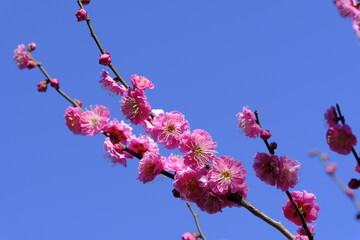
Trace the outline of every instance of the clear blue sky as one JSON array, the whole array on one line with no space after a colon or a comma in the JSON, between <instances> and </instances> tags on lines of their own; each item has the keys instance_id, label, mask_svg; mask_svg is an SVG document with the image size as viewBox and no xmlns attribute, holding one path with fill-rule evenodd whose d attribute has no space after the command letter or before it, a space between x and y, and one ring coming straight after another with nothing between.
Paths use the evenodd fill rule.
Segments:
<instances>
[{"instance_id":1,"label":"clear blue sky","mask_svg":"<svg viewBox=\"0 0 360 240\"><path fill-rule=\"evenodd\" d=\"M312 148L329 152L325 139L326 126L322 115L329 106L338 103L356 135L360 136L359 91L358 75L360 46L348 20L342 19L331 1L267 1L203 0L191 1L139 0L123 1L107 0L93 1L86 7L105 49L112 54L113 63L127 81L131 74L145 75L155 83L155 89L147 92L152 108L161 108L167 111L177 110L185 114L193 129L202 128L209 132L217 143L219 155L229 155L242 161L248 173L249 201L294 232L298 228L282 216L281 207L285 201L285 194L257 179L252 168L252 157L256 151L265 152L266 148L260 140L247 139L237 128L236 115L245 104L259 111L263 127L272 131L273 138L278 144L277 154L288 156L301 162L300 182L295 189L316 193L321 210L317 223L315 240L336 239L358 240L360 235L360 222L354 220L355 210L351 203L324 172L320 162L307 156ZM78 23L74 15L78 9L76 1L19 0L15 1L3 1L0 11L2 92L0 96L2 111L0 122L2 129L0 171L0 240L52 240L75 239L98 240L145 239L180 239L181 233L197 231L192 217L184 203L172 197L172 184L169 179L161 178L147 185L137 181L137 161L129 161L128 168L114 167L104 158L103 139L101 135L93 137L74 136L65 126L63 116L68 103L50 88L45 94L36 92L36 83L44 79L38 69L20 71L12 60L13 50L20 43L36 42L38 47L33 54L42 63L51 76L60 80L62 89L72 97L81 99L87 107L91 105L105 105L111 109L112 116L122 120L118 98L109 96L99 85L100 71L107 68L97 64L99 53L84 22ZM204 232L209 240L262 239L285 239L280 233L241 208L226 208L223 213L211 215L199 212ZM339 175L346 179L355 176L353 169L355 162L352 156L341 156L331 152L330 159L339 163Z\"/></svg>"}]
</instances>

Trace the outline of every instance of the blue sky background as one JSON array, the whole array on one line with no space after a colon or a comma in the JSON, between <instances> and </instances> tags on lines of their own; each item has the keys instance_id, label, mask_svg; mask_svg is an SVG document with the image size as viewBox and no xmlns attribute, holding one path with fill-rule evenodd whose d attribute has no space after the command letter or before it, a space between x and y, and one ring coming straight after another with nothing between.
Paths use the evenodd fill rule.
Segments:
<instances>
[{"instance_id":1,"label":"blue sky background","mask_svg":"<svg viewBox=\"0 0 360 240\"><path fill-rule=\"evenodd\" d=\"M250 189L248 200L293 232L298 228L282 216L281 207L285 202L285 194L257 179L252 168L254 153L267 151L260 139L247 139L237 127L236 114L246 105L259 111L262 124L265 129L270 129L278 146L277 154L286 155L301 162L300 182L295 189L315 193L321 208L314 239L359 239L360 231L359 222L354 219L357 210L325 173L319 161L307 156L312 148L330 152L325 140L326 129L323 114L329 106L339 102L348 123L359 137L360 130L358 64L360 46L348 20L340 17L332 1L272 1L198 0L194 1L136 0L128 1L94 0L86 8L105 49L112 54L113 63L127 81L131 74L144 75L154 82L156 88L147 92L152 107L171 111L176 110L185 114L193 129L202 128L209 132L218 144L218 154L231 156L242 161L248 173L247 180ZM194 221L184 202L173 198L171 180L161 177L148 185L137 181L137 160L128 160L128 168L114 167L104 158L103 136L87 137L73 135L65 126L63 116L68 103L50 88L45 94L36 92L36 83L45 79L38 69L20 71L12 60L13 50L21 43L37 42L38 47L33 54L44 66L52 77L60 80L62 89L72 97L81 99L86 107L93 105L104 105L111 109L112 117L123 119L119 110L119 98L110 96L99 86L100 72L107 67L98 65L99 52L84 22L78 23L74 15L78 9L76 1L19 0L15 1L3 1L0 11L2 84L0 98L3 113L0 122L2 127L0 173L0 240L42 240L85 239L89 240L150 239L179 239L183 232L196 232ZM285 239L280 233L241 208L227 208L221 213L210 215L199 211L203 231L208 239ZM339 175L347 180L356 176L353 157L330 153L330 160L339 163Z\"/></svg>"}]
</instances>

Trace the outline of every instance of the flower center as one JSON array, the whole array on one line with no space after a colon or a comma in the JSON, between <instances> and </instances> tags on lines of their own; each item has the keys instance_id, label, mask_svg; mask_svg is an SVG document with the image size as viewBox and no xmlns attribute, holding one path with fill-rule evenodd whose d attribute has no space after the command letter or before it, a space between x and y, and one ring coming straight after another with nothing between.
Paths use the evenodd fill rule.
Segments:
<instances>
[{"instance_id":1,"label":"flower center","mask_svg":"<svg viewBox=\"0 0 360 240\"><path fill-rule=\"evenodd\" d=\"M226 170L227 171L223 171L221 174L222 178L226 179L230 179L231 178L231 174L230 171Z\"/></svg>"},{"instance_id":2,"label":"flower center","mask_svg":"<svg viewBox=\"0 0 360 240\"><path fill-rule=\"evenodd\" d=\"M91 125L94 126L98 125L99 121L99 119L97 118L92 118L91 121Z\"/></svg>"},{"instance_id":3,"label":"flower center","mask_svg":"<svg viewBox=\"0 0 360 240\"><path fill-rule=\"evenodd\" d=\"M170 134L174 133L175 131L175 126L174 125L171 125L167 126L165 131Z\"/></svg>"},{"instance_id":4,"label":"flower center","mask_svg":"<svg viewBox=\"0 0 360 240\"><path fill-rule=\"evenodd\" d=\"M194 154L196 155L200 155L204 153L204 150L199 146L197 146L194 150Z\"/></svg>"}]
</instances>

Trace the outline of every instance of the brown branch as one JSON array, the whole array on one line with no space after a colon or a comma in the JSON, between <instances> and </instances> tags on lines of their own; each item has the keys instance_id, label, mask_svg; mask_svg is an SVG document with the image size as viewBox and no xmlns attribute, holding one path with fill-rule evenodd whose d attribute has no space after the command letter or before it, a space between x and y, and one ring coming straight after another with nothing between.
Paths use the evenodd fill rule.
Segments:
<instances>
[{"instance_id":1,"label":"brown branch","mask_svg":"<svg viewBox=\"0 0 360 240\"><path fill-rule=\"evenodd\" d=\"M284 235L287 239L292 240L294 239L294 235L279 222L278 222L271 218L261 211L251 204L249 201L242 197L238 194L233 194L227 197L229 198L227 199L235 203L239 206L241 206L248 210L250 212L255 216L261 219L276 229Z\"/></svg>"}]
</instances>

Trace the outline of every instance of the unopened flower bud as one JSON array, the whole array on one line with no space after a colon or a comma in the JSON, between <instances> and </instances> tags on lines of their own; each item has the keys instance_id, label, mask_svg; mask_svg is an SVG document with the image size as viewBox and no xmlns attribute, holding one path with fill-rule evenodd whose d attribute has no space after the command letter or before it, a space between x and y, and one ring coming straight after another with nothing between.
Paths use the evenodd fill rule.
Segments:
<instances>
[{"instance_id":1,"label":"unopened flower bud","mask_svg":"<svg viewBox=\"0 0 360 240\"><path fill-rule=\"evenodd\" d=\"M51 87L58 89L59 87L59 80L55 78L51 80L50 79L50 83Z\"/></svg>"},{"instance_id":2,"label":"unopened flower bud","mask_svg":"<svg viewBox=\"0 0 360 240\"><path fill-rule=\"evenodd\" d=\"M321 160L326 162L327 160L328 162L329 156L327 153L322 153L321 152L320 157Z\"/></svg>"},{"instance_id":3,"label":"unopened flower bud","mask_svg":"<svg viewBox=\"0 0 360 240\"><path fill-rule=\"evenodd\" d=\"M111 58L110 53L106 53L101 55L100 54L99 60L99 64L107 66L108 65L111 63Z\"/></svg>"},{"instance_id":4,"label":"unopened flower bud","mask_svg":"<svg viewBox=\"0 0 360 240\"><path fill-rule=\"evenodd\" d=\"M184 233L181 237L182 240L194 240L198 239L199 235L199 234L187 232L188 233Z\"/></svg>"},{"instance_id":5,"label":"unopened flower bud","mask_svg":"<svg viewBox=\"0 0 360 240\"><path fill-rule=\"evenodd\" d=\"M32 43L29 43L28 46L28 51L30 52L36 49L36 45L33 41Z\"/></svg>"},{"instance_id":6,"label":"unopened flower bud","mask_svg":"<svg viewBox=\"0 0 360 240\"><path fill-rule=\"evenodd\" d=\"M180 198L180 192L178 190L174 189L173 188L172 193L175 198Z\"/></svg>"},{"instance_id":7,"label":"unopened flower bud","mask_svg":"<svg viewBox=\"0 0 360 240\"><path fill-rule=\"evenodd\" d=\"M319 154L318 150L314 149L310 151L309 154L311 157L317 156Z\"/></svg>"},{"instance_id":8,"label":"unopened flower bud","mask_svg":"<svg viewBox=\"0 0 360 240\"><path fill-rule=\"evenodd\" d=\"M360 181L356 179L351 179L348 184L348 187L351 189L358 189L360 186Z\"/></svg>"},{"instance_id":9,"label":"unopened flower bud","mask_svg":"<svg viewBox=\"0 0 360 240\"><path fill-rule=\"evenodd\" d=\"M264 141L268 140L271 136L270 131L268 130L263 130L260 135L261 139L265 140Z\"/></svg>"},{"instance_id":10,"label":"unopened flower bud","mask_svg":"<svg viewBox=\"0 0 360 240\"><path fill-rule=\"evenodd\" d=\"M90 2L90 0L81 0L81 3L84 5L88 5Z\"/></svg>"},{"instance_id":11,"label":"unopened flower bud","mask_svg":"<svg viewBox=\"0 0 360 240\"><path fill-rule=\"evenodd\" d=\"M272 150L276 150L277 148L277 143L276 142L272 142L270 143L270 147Z\"/></svg>"},{"instance_id":12,"label":"unopened flower bud","mask_svg":"<svg viewBox=\"0 0 360 240\"><path fill-rule=\"evenodd\" d=\"M88 17L87 12L85 9L79 9L75 15L76 16L78 21L82 21L87 20Z\"/></svg>"},{"instance_id":13,"label":"unopened flower bud","mask_svg":"<svg viewBox=\"0 0 360 240\"><path fill-rule=\"evenodd\" d=\"M45 80L40 82L37 84L38 89L36 89L40 92L46 92L47 88L47 83L49 82Z\"/></svg>"},{"instance_id":14,"label":"unopened flower bud","mask_svg":"<svg viewBox=\"0 0 360 240\"><path fill-rule=\"evenodd\" d=\"M350 189L346 189L345 192L348 196L352 198L353 196L354 198L354 192Z\"/></svg>"},{"instance_id":15,"label":"unopened flower bud","mask_svg":"<svg viewBox=\"0 0 360 240\"><path fill-rule=\"evenodd\" d=\"M31 59L30 59L28 63L28 64L27 68L30 69L34 68L39 64L37 62Z\"/></svg>"},{"instance_id":16,"label":"unopened flower bud","mask_svg":"<svg viewBox=\"0 0 360 240\"><path fill-rule=\"evenodd\" d=\"M360 168L358 163L356 163L355 170L356 172L360 173Z\"/></svg>"},{"instance_id":17,"label":"unopened flower bud","mask_svg":"<svg viewBox=\"0 0 360 240\"><path fill-rule=\"evenodd\" d=\"M75 99L75 101L81 108L83 104L83 102L77 99Z\"/></svg>"},{"instance_id":18,"label":"unopened flower bud","mask_svg":"<svg viewBox=\"0 0 360 240\"><path fill-rule=\"evenodd\" d=\"M326 168L326 172L331 175L334 174L334 173L337 168L337 164L335 163L331 163L327 165Z\"/></svg>"}]
</instances>

